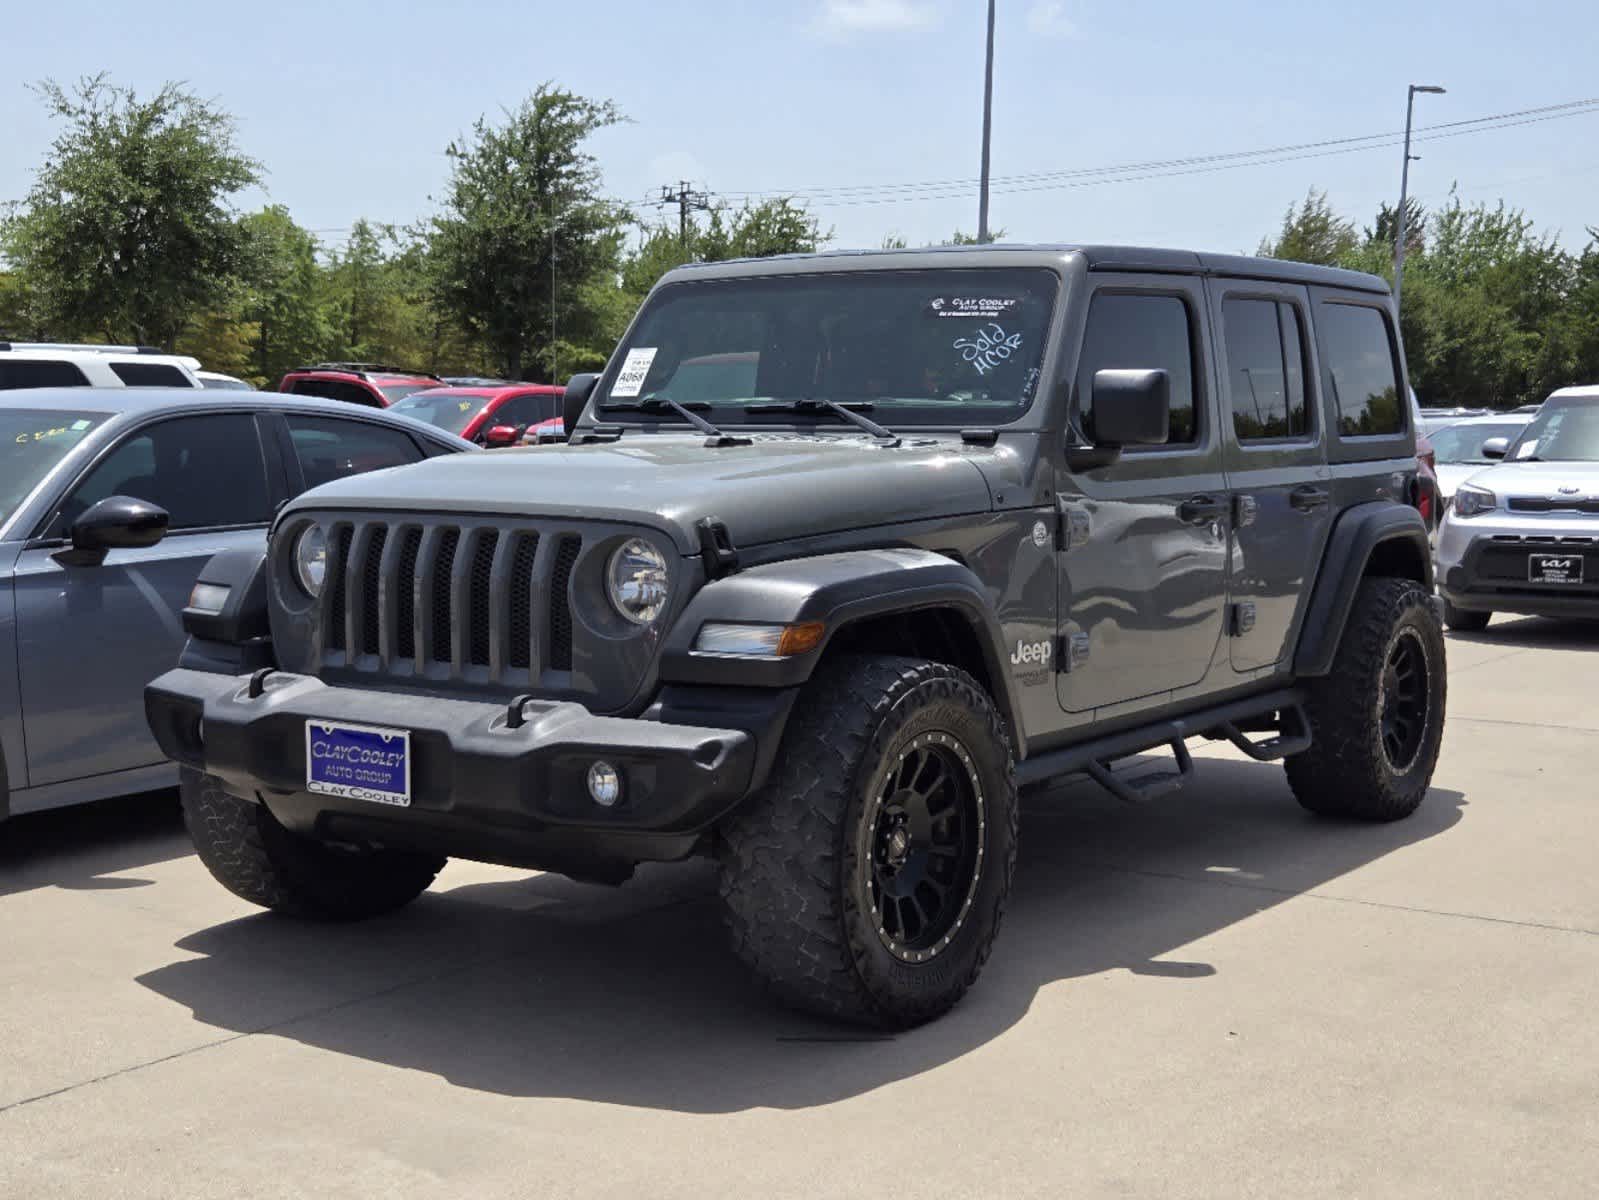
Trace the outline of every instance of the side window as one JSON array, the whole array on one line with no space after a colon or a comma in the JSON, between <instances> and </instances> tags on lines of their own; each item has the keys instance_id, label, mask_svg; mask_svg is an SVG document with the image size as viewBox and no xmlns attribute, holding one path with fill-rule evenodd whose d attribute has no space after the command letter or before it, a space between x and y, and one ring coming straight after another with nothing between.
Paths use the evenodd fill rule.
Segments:
<instances>
[{"instance_id":1,"label":"side window","mask_svg":"<svg viewBox=\"0 0 1599 1200\"><path fill-rule=\"evenodd\" d=\"M164 386L191 388L194 383L175 366L169 364L142 362L113 361L109 365L114 374L128 387Z\"/></svg>"},{"instance_id":2,"label":"side window","mask_svg":"<svg viewBox=\"0 0 1599 1200\"><path fill-rule=\"evenodd\" d=\"M1330 302L1321 304L1316 316L1321 343L1325 386L1337 409L1339 434L1344 437L1393 435L1404 431L1404 419L1400 399L1399 376L1393 342L1386 314L1374 307Z\"/></svg>"},{"instance_id":3,"label":"side window","mask_svg":"<svg viewBox=\"0 0 1599 1200\"><path fill-rule=\"evenodd\" d=\"M540 402L542 398L536 395L526 395L512 398L497 408L491 418L491 425L525 426L533 424L540 420Z\"/></svg>"},{"instance_id":4,"label":"side window","mask_svg":"<svg viewBox=\"0 0 1599 1200\"><path fill-rule=\"evenodd\" d=\"M1186 302L1172 295L1098 293L1092 297L1079 365L1076 386L1084 434L1093 438L1092 383L1094 374L1101 369L1165 369L1170 375L1171 406L1168 445L1192 444L1198 440L1190 316Z\"/></svg>"},{"instance_id":5,"label":"side window","mask_svg":"<svg viewBox=\"0 0 1599 1200\"><path fill-rule=\"evenodd\" d=\"M401 431L382 427L368 422L287 414L286 420L308 489L333 480L378 469L417 462L423 456L410 437Z\"/></svg>"},{"instance_id":6,"label":"side window","mask_svg":"<svg viewBox=\"0 0 1599 1200\"><path fill-rule=\"evenodd\" d=\"M41 387L89 387L89 381L77 366L67 361L17 359L7 360L0 355L0 390Z\"/></svg>"},{"instance_id":7,"label":"side window","mask_svg":"<svg viewBox=\"0 0 1599 1200\"><path fill-rule=\"evenodd\" d=\"M114 495L129 496L159 505L169 513L171 530L267 523L271 513L264 466L253 418L246 413L176 418L150 426L127 437L73 489L50 533L61 537L73 521L94 503Z\"/></svg>"},{"instance_id":8,"label":"side window","mask_svg":"<svg viewBox=\"0 0 1599 1200\"><path fill-rule=\"evenodd\" d=\"M1240 441L1275 440L1306 437L1310 432L1309 413L1305 395L1303 346L1298 311L1287 302L1262 299L1228 298L1222 306L1229 393L1235 433Z\"/></svg>"}]
</instances>

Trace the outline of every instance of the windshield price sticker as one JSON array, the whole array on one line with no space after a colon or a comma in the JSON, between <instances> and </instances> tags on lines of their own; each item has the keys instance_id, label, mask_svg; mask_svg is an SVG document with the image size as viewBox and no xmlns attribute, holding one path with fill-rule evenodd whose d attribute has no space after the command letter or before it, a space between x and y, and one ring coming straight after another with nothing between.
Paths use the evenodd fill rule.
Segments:
<instances>
[{"instance_id":1,"label":"windshield price sticker","mask_svg":"<svg viewBox=\"0 0 1599 1200\"><path fill-rule=\"evenodd\" d=\"M655 347L630 349L623 363L616 380L609 393L612 398L626 398L639 396L657 351Z\"/></svg>"},{"instance_id":2,"label":"windshield price sticker","mask_svg":"<svg viewBox=\"0 0 1599 1200\"><path fill-rule=\"evenodd\" d=\"M935 318L962 318L993 319L1012 312L1021 302L1015 297L948 296L939 296L931 299L924 311L926 315Z\"/></svg>"}]
</instances>

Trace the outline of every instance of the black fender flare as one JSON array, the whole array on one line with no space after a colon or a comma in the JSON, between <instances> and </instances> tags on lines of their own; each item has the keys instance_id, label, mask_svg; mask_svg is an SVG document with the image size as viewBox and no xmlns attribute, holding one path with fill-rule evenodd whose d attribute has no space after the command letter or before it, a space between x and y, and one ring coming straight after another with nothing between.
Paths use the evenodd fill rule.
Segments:
<instances>
[{"instance_id":1,"label":"black fender flare","mask_svg":"<svg viewBox=\"0 0 1599 1200\"><path fill-rule=\"evenodd\" d=\"M996 703L1020 748L1019 703L1005 655L1001 627L982 583L968 567L944 555L916 548L885 548L832 553L755 566L707 583L690 601L664 640L659 669L662 682L708 686L791 688L806 683L840 629L863 619L928 608L952 609L971 626L982 653ZM826 626L823 640L811 651L781 659L695 653L695 640L707 622L751 623L781 625L821 622Z\"/></svg>"},{"instance_id":2,"label":"black fender flare","mask_svg":"<svg viewBox=\"0 0 1599 1200\"><path fill-rule=\"evenodd\" d=\"M1358 589L1374 558L1398 552L1408 564L1412 557L1419 565L1419 581L1431 593L1434 584L1432 552L1424 519L1416 508L1393 502L1373 501L1352 506L1337 518L1324 551L1299 637L1294 659L1294 675L1300 677L1315 677L1329 674Z\"/></svg>"}]
</instances>

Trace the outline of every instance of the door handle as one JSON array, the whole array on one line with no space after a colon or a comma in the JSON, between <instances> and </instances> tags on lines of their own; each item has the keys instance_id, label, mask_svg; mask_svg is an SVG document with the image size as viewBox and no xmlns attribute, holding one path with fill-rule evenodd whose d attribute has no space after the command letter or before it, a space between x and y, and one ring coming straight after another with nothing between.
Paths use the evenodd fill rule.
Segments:
<instances>
[{"instance_id":1,"label":"door handle","mask_svg":"<svg viewBox=\"0 0 1599 1200\"><path fill-rule=\"evenodd\" d=\"M1209 495L1198 495L1181 502L1177 507L1177 517L1185 523L1195 525L1206 525L1225 517L1228 505L1225 499Z\"/></svg>"},{"instance_id":2,"label":"door handle","mask_svg":"<svg viewBox=\"0 0 1599 1200\"><path fill-rule=\"evenodd\" d=\"M1303 485L1292 490L1289 497L1290 505L1296 510L1309 513L1327 506L1329 499L1329 494L1326 490L1309 485Z\"/></svg>"}]
</instances>

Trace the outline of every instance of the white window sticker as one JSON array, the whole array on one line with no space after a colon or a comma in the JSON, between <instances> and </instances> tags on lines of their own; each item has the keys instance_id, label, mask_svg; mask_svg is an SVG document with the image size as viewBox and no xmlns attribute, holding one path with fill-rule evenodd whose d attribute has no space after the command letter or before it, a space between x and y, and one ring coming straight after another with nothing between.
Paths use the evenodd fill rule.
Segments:
<instances>
[{"instance_id":1,"label":"white window sticker","mask_svg":"<svg viewBox=\"0 0 1599 1200\"><path fill-rule=\"evenodd\" d=\"M609 394L613 398L624 398L635 397L639 395L657 351L655 347L630 349Z\"/></svg>"}]
</instances>

